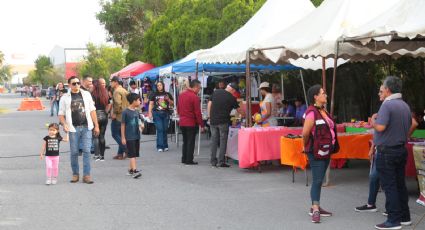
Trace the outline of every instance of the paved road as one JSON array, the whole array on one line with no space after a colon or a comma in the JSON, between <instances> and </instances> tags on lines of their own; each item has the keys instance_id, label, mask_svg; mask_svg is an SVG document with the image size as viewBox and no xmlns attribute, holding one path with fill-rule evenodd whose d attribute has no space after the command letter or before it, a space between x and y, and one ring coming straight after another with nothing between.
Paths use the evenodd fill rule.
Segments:
<instances>
[{"instance_id":1,"label":"paved road","mask_svg":"<svg viewBox=\"0 0 425 230\"><path fill-rule=\"evenodd\" d=\"M128 162L112 160L112 156L117 147L107 132L107 143L111 146L111 150L107 150L105 162L92 162L92 173L96 184L88 185L82 183L72 184L68 182L71 176L69 160L69 147L66 143L61 146L61 156L59 181L57 185L51 186L44 185L44 162L37 157L43 138L47 133L44 123L53 122L58 119L49 117L49 111L16 112L21 97L12 95L0 95L0 108L7 108L8 112L0 115L0 192L0 230L19 229L41 230L50 229L103 229L108 230L147 229L242 229L372 229L375 224L383 222L385 218L379 213L354 213L353 208L364 203L368 194L368 164L364 161L351 161L351 168L333 171L331 178L335 186L322 189L322 203L323 207L334 212L334 217L324 218L322 224L312 224L307 213L309 206L309 190L304 183L304 173L298 171L295 184L291 182L291 172L289 168L269 167L262 173L240 169L235 165L228 169L216 169L208 166L208 140L202 140L201 154L195 159L201 163L197 166L185 166L179 163L181 150L175 144L171 144L169 152L157 153L154 149L154 136L143 136L140 162L143 173L142 179L136 180L125 175ZM412 219L416 224L425 212L425 208L415 204L418 192L414 179L408 179ZM381 192L378 196L378 206L381 210L384 205L384 196ZM425 230L425 220L415 228Z\"/></svg>"}]
</instances>

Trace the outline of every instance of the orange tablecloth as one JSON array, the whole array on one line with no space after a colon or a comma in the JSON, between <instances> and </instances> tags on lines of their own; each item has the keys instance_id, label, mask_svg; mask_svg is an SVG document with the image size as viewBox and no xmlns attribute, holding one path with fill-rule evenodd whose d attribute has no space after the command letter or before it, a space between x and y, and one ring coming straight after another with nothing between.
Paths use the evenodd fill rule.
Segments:
<instances>
[{"instance_id":1,"label":"orange tablecloth","mask_svg":"<svg viewBox=\"0 0 425 230\"><path fill-rule=\"evenodd\" d=\"M368 155L369 151L369 143L372 138L372 134L357 134L351 135L338 136L338 139L340 147L340 151L332 156L332 159L369 159ZM281 157L281 164L288 165L299 168L305 169L307 162L307 156L302 153L302 139L300 138L292 139L284 137L281 137L280 143L281 151L280 149Z\"/></svg>"}]
</instances>

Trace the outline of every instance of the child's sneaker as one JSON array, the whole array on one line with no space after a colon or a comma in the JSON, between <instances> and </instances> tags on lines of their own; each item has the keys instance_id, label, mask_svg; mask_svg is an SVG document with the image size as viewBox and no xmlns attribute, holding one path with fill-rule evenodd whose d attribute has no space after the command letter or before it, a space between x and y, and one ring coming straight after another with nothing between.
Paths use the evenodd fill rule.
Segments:
<instances>
[{"instance_id":1,"label":"child's sneaker","mask_svg":"<svg viewBox=\"0 0 425 230\"><path fill-rule=\"evenodd\" d=\"M54 176L51 180L51 184L54 185L58 184L57 183L57 178L55 177Z\"/></svg>"},{"instance_id":2,"label":"child's sneaker","mask_svg":"<svg viewBox=\"0 0 425 230\"><path fill-rule=\"evenodd\" d=\"M103 162L104 161L105 161L104 157L102 156L98 158L100 159L99 160Z\"/></svg>"},{"instance_id":3,"label":"child's sneaker","mask_svg":"<svg viewBox=\"0 0 425 230\"><path fill-rule=\"evenodd\" d=\"M134 172L133 171L132 169L129 169L126 175L131 176L132 176Z\"/></svg>"},{"instance_id":4,"label":"child's sneaker","mask_svg":"<svg viewBox=\"0 0 425 230\"><path fill-rule=\"evenodd\" d=\"M139 172L141 171L139 171L136 169L137 170L133 170L133 172L132 176L135 180L136 179L142 176L143 175Z\"/></svg>"},{"instance_id":5,"label":"child's sneaker","mask_svg":"<svg viewBox=\"0 0 425 230\"><path fill-rule=\"evenodd\" d=\"M51 185L52 184L52 180L49 176L49 179L48 177L45 184L47 185Z\"/></svg>"}]
</instances>

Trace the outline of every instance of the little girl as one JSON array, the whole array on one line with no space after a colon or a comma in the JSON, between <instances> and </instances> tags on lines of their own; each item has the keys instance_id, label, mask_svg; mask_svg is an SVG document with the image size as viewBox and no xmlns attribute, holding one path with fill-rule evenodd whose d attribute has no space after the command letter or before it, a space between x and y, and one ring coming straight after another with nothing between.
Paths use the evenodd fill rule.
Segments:
<instances>
[{"instance_id":1,"label":"little girl","mask_svg":"<svg viewBox=\"0 0 425 230\"><path fill-rule=\"evenodd\" d=\"M66 138L62 138L59 132L59 126L57 123L53 123L48 126L48 135L42 139L44 140L40 154L40 159L43 159L44 154L46 157L46 172L47 176L46 185L55 184L57 183L58 170L59 160L59 144L61 141L68 142L69 138L68 132L65 137Z\"/></svg>"}]
</instances>

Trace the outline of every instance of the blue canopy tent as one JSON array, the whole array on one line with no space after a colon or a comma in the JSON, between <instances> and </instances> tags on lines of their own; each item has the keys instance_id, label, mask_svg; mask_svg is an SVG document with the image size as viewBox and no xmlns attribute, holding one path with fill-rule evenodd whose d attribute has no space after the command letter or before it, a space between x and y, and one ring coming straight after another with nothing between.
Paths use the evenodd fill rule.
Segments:
<instances>
[{"instance_id":1,"label":"blue canopy tent","mask_svg":"<svg viewBox=\"0 0 425 230\"><path fill-rule=\"evenodd\" d=\"M166 68L172 66L180 61L181 60L179 60L159 67L154 68L141 74L137 75L134 77L132 78L135 80L142 80L147 77L148 78L151 80L156 80L160 75L159 73L161 69Z\"/></svg>"},{"instance_id":2,"label":"blue canopy tent","mask_svg":"<svg viewBox=\"0 0 425 230\"><path fill-rule=\"evenodd\" d=\"M198 72L219 73L219 72L234 73L244 73L246 69L246 64L206 64L198 63ZM179 63L179 61L175 62L177 64L173 64L171 69L171 73L196 73L196 61L197 60L193 59L188 61ZM289 64L285 65L259 65L251 64L251 71L272 71L293 70L301 69L300 68ZM159 68L163 69L165 66Z\"/></svg>"}]
</instances>

